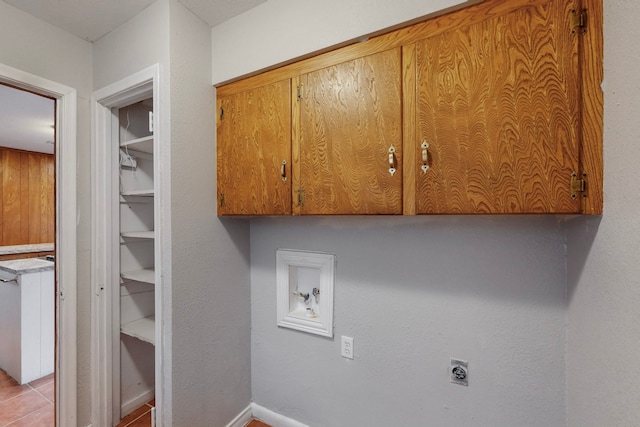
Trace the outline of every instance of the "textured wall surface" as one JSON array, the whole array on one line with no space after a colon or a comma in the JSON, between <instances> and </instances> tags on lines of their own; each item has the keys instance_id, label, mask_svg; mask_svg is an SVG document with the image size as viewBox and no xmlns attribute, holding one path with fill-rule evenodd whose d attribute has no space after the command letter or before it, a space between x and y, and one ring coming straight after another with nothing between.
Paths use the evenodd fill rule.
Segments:
<instances>
[{"instance_id":1,"label":"textured wall surface","mask_svg":"<svg viewBox=\"0 0 640 427\"><path fill-rule=\"evenodd\" d=\"M565 421L565 315L566 307L564 226L551 217L448 217L414 218L327 217L311 218L256 219L251 222L252 388L255 403L308 425L330 427L363 425L380 426L437 425L446 426L563 426ZM331 252L337 255L334 340L276 327L275 286L275 254L277 248ZM469 388L449 383L448 368L450 357L469 361ZM340 357L340 335L354 337L355 359L351 361Z\"/></svg>"},{"instance_id":2,"label":"textured wall surface","mask_svg":"<svg viewBox=\"0 0 640 427\"><path fill-rule=\"evenodd\" d=\"M157 63L161 65L161 72L168 72L169 40L168 27L169 23L168 10L168 0L159 0L144 10L135 17L101 38L94 43L93 58L93 88L97 90L114 83L132 74ZM168 82L162 82L167 85L162 87L168 89Z\"/></svg>"},{"instance_id":3,"label":"textured wall surface","mask_svg":"<svg viewBox=\"0 0 640 427\"><path fill-rule=\"evenodd\" d=\"M173 426L225 426L251 402L250 376L250 341L249 226L246 221L222 221L216 217L215 93L210 83L211 67L210 28L175 0L170 1L171 115L171 142L173 278L172 282L173 332Z\"/></svg>"},{"instance_id":4,"label":"textured wall surface","mask_svg":"<svg viewBox=\"0 0 640 427\"><path fill-rule=\"evenodd\" d=\"M79 425L89 424L91 409L90 371L91 365L90 344L90 309L91 305L90 280L90 242L91 236L90 225L91 221L90 188L90 106L92 62L91 63L92 45L85 41L35 18L3 2L0 2L0 63L73 88L77 90L77 210L78 214L77 243L77 331L78 419Z\"/></svg>"},{"instance_id":5,"label":"textured wall surface","mask_svg":"<svg viewBox=\"0 0 640 427\"><path fill-rule=\"evenodd\" d=\"M213 48L213 80L215 84L283 62L340 44L353 41L396 25L434 14L482 1L478 0L433 0L427 1L407 0L385 1L357 0L344 1L338 0L324 0L320 2L309 2L294 0L279 0L266 2L248 11L217 26L212 29Z\"/></svg>"},{"instance_id":6,"label":"textured wall surface","mask_svg":"<svg viewBox=\"0 0 640 427\"><path fill-rule=\"evenodd\" d=\"M604 211L602 218L580 218L571 224L568 233L568 269L569 291L567 362L568 425L572 427L625 426L637 426L640 419L640 387L637 382L640 377L640 308L640 192L636 189L619 185L635 171L640 160L639 134L640 82L637 71L640 66L640 53L636 45L640 35L637 23L640 18L640 3L633 1L615 0L604 2L605 78L603 85L605 100L604 162L605 166Z\"/></svg>"}]
</instances>

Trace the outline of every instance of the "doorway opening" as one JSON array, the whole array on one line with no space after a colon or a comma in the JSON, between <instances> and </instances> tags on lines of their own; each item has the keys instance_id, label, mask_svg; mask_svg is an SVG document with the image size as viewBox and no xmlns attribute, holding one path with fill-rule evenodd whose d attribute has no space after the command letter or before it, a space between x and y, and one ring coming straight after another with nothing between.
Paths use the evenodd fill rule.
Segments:
<instances>
[{"instance_id":1,"label":"doorway opening","mask_svg":"<svg viewBox=\"0 0 640 427\"><path fill-rule=\"evenodd\" d=\"M92 393L93 425L116 426L124 418L139 409L150 409L145 416L151 425L161 425L170 418L168 402L170 398L170 364L166 356L170 351L170 334L165 326L168 318L166 292L170 282L161 262L166 252L164 225L167 219L162 212L164 188L160 171L163 167L163 130L159 98L159 65L154 65L94 93L92 102L94 126L92 174L95 178L93 185L94 202L93 213L93 258L92 270L98 273L94 278L93 335L94 376Z\"/></svg>"},{"instance_id":2,"label":"doorway opening","mask_svg":"<svg viewBox=\"0 0 640 427\"><path fill-rule=\"evenodd\" d=\"M46 261L47 252L54 252L55 268L53 269L54 293L53 297L54 303L54 376L55 426L77 425L77 356L76 311L77 272L77 219L76 170L77 94L75 89L5 65L0 63L0 84L26 91L49 98L54 102L55 114L53 125L55 133L55 159L52 166L53 170L54 192L53 214L54 219L53 246L50 251L42 251ZM13 277L3 277L8 280L21 281L14 273ZM31 161L35 164L34 156Z\"/></svg>"},{"instance_id":3,"label":"doorway opening","mask_svg":"<svg viewBox=\"0 0 640 427\"><path fill-rule=\"evenodd\" d=\"M0 84L0 276L0 377L5 379L0 384L0 405L11 405L16 411L1 411L0 421L2 425L18 420L22 422L54 424L55 383L54 379L55 357L55 214L55 120L56 99L4 84Z\"/></svg>"}]
</instances>

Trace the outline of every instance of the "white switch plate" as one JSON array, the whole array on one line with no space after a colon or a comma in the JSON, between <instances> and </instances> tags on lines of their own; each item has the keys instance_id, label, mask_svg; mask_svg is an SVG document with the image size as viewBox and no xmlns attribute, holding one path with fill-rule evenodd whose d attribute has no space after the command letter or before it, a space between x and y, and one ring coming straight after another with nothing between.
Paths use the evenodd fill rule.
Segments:
<instances>
[{"instance_id":1,"label":"white switch plate","mask_svg":"<svg viewBox=\"0 0 640 427\"><path fill-rule=\"evenodd\" d=\"M341 356L345 358L352 359L353 361L354 357L354 342L352 337L342 336L341 339Z\"/></svg>"}]
</instances>

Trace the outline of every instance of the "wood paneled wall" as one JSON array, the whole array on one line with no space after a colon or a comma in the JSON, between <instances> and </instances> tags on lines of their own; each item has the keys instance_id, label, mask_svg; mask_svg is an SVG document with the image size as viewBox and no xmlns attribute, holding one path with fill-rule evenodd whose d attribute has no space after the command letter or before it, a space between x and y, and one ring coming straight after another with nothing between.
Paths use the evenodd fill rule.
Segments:
<instances>
[{"instance_id":1,"label":"wood paneled wall","mask_svg":"<svg viewBox=\"0 0 640 427\"><path fill-rule=\"evenodd\" d=\"M6 148L0 148L0 246L45 243L52 243L55 239L55 166L54 155L23 151Z\"/></svg>"}]
</instances>

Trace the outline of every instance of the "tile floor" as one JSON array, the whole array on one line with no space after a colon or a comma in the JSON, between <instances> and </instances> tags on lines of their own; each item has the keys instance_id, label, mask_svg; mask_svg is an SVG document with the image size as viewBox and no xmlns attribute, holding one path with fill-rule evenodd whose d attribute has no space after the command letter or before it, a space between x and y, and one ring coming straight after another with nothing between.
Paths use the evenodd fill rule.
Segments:
<instances>
[{"instance_id":1,"label":"tile floor","mask_svg":"<svg viewBox=\"0 0 640 427\"><path fill-rule=\"evenodd\" d=\"M144 405L138 408L128 415L122 419L116 427L151 427L151 410L155 405L155 400L152 400Z\"/></svg>"},{"instance_id":2,"label":"tile floor","mask_svg":"<svg viewBox=\"0 0 640 427\"><path fill-rule=\"evenodd\" d=\"M55 423L54 406L55 387L53 374L24 385L20 385L12 378L2 370L0 370L0 427L53 427Z\"/></svg>"},{"instance_id":3,"label":"tile floor","mask_svg":"<svg viewBox=\"0 0 640 427\"><path fill-rule=\"evenodd\" d=\"M131 413L121 420L121 422L115 427L147 427L151 426L151 409L156 402L151 401ZM262 422L254 419L249 422L245 427L272 427Z\"/></svg>"},{"instance_id":4,"label":"tile floor","mask_svg":"<svg viewBox=\"0 0 640 427\"><path fill-rule=\"evenodd\" d=\"M20 385L12 378L2 370L0 370L0 427L54 427L55 422L54 405L55 387L53 374L24 385ZM151 427L151 408L156 404L153 399L121 420L117 427ZM251 420L246 427L271 427L257 420Z\"/></svg>"},{"instance_id":5,"label":"tile floor","mask_svg":"<svg viewBox=\"0 0 640 427\"><path fill-rule=\"evenodd\" d=\"M116 427L147 427L151 426L151 409L156 403L152 400L125 417L121 421ZM254 419L249 422L245 427L272 427L262 422Z\"/></svg>"}]
</instances>

